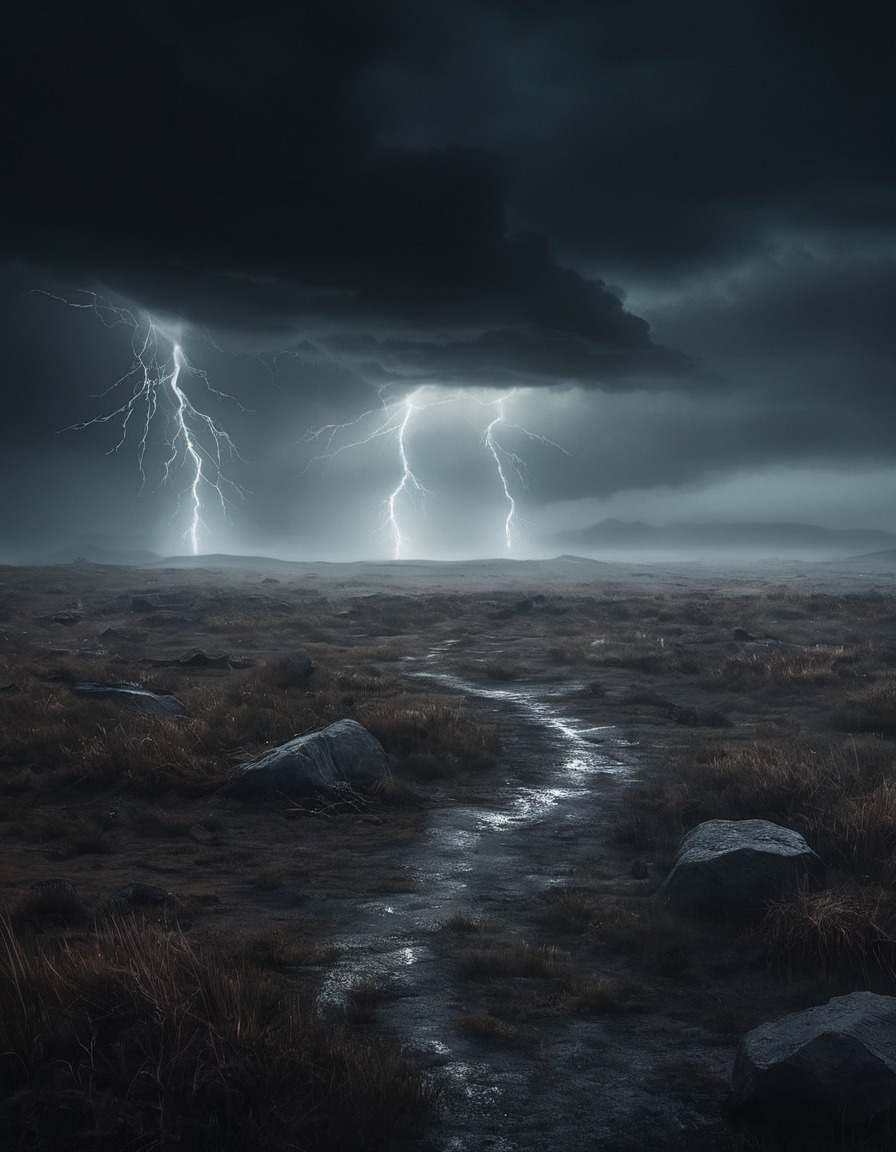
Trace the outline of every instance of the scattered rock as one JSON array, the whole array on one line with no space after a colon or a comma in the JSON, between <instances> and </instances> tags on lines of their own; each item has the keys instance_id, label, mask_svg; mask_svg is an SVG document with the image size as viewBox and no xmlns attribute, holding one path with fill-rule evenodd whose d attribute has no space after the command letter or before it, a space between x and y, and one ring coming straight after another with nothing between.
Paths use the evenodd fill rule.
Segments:
<instances>
[{"instance_id":1,"label":"scattered rock","mask_svg":"<svg viewBox=\"0 0 896 1152\"><path fill-rule=\"evenodd\" d=\"M203 650L199 649L182 658L171 663L175 666L189 668L229 669L231 665L230 657L225 654L214 656L208 655Z\"/></svg>"},{"instance_id":2,"label":"scattered rock","mask_svg":"<svg viewBox=\"0 0 896 1152\"><path fill-rule=\"evenodd\" d=\"M740 643L749 642L754 639L748 631L741 627L736 627L733 632L733 641Z\"/></svg>"},{"instance_id":3,"label":"scattered rock","mask_svg":"<svg viewBox=\"0 0 896 1152\"><path fill-rule=\"evenodd\" d=\"M673 869L660 888L661 897L682 908L711 912L742 911L762 901L779 897L818 865L818 859L799 833L764 820L711 820L698 825L682 840Z\"/></svg>"},{"instance_id":4,"label":"scattered rock","mask_svg":"<svg viewBox=\"0 0 896 1152\"><path fill-rule=\"evenodd\" d=\"M733 722L720 710L712 708L699 710L691 706L682 706L672 704L670 711L670 716L677 725L689 727L708 727L729 728L733 727Z\"/></svg>"},{"instance_id":5,"label":"scattered rock","mask_svg":"<svg viewBox=\"0 0 896 1152\"><path fill-rule=\"evenodd\" d=\"M0 685L0 695L4 696L8 696L20 694L22 690L20 686L14 683L11 683L6 685Z\"/></svg>"},{"instance_id":6,"label":"scattered rock","mask_svg":"<svg viewBox=\"0 0 896 1152\"><path fill-rule=\"evenodd\" d=\"M83 619L83 614L75 609L65 609L53 614L50 618L52 622L61 624L68 627L74 626Z\"/></svg>"},{"instance_id":7,"label":"scattered rock","mask_svg":"<svg viewBox=\"0 0 896 1152\"><path fill-rule=\"evenodd\" d=\"M274 661L272 665L276 672L277 678L282 685L286 686L305 682L314 672L315 667L311 659L303 652L297 651L283 656Z\"/></svg>"},{"instance_id":8,"label":"scattered rock","mask_svg":"<svg viewBox=\"0 0 896 1152\"><path fill-rule=\"evenodd\" d=\"M272 577L264 577L261 582L262 584L273 585L277 585L281 583L279 579Z\"/></svg>"},{"instance_id":9,"label":"scattered rock","mask_svg":"<svg viewBox=\"0 0 896 1152\"><path fill-rule=\"evenodd\" d=\"M333 723L323 730L293 739L261 757L238 768L231 782L232 792L241 795L254 795L279 791L289 796L309 795L337 788L341 784L367 784L383 776L387 770L387 758L384 749L370 732L355 720L345 719Z\"/></svg>"},{"instance_id":10,"label":"scattered rock","mask_svg":"<svg viewBox=\"0 0 896 1152\"><path fill-rule=\"evenodd\" d=\"M33 893L41 895L48 894L57 895L71 899L78 899L77 891L71 882L63 878L48 878L31 884L29 890Z\"/></svg>"},{"instance_id":11,"label":"scattered rock","mask_svg":"<svg viewBox=\"0 0 896 1152\"><path fill-rule=\"evenodd\" d=\"M146 714L164 716L188 716L189 712L185 705L173 694L153 691L138 685L130 683L108 684L92 682L81 682L73 685L73 692L78 695L99 698L117 699L133 704Z\"/></svg>"},{"instance_id":12,"label":"scattered rock","mask_svg":"<svg viewBox=\"0 0 896 1152\"><path fill-rule=\"evenodd\" d=\"M130 611L141 613L152 613L160 610L163 606L160 597L156 596L140 596L132 598L130 606Z\"/></svg>"},{"instance_id":13,"label":"scattered rock","mask_svg":"<svg viewBox=\"0 0 896 1152\"><path fill-rule=\"evenodd\" d=\"M87 913L87 909L73 884L65 878L50 878L32 883L29 888L29 894L19 907L17 914L24 919L49 920L61 923L69 923L83 920Z\"/></svg>"},{"instance_id":14,"label":"scattered rock","mask_svg":"<svg viewBox=\"0 0 896 1152\"><path fill-rule=\"evenodd\" d=\"M125 913L148 909L158 909L176 901L174 894L161 887L139 882L132 882L116 890L103 904L103 911L107 913Z\"/></svg>"},{"instance_id":15,"label":"scattered rock","mask_svg":"<svg viewBox=\"0 0 896 1152\"><path fill-rule=\"evenodd\" d=\"M850 1124L864 1123L896 1106L896 998L867 992L857 992L832 999L827 1003L759 1026L743 1038L737 1051L733 1074L733 1102L740 1108L761 1111L762 1116L810 1125L840 1121Z\"/></svg>"}]
</instances>

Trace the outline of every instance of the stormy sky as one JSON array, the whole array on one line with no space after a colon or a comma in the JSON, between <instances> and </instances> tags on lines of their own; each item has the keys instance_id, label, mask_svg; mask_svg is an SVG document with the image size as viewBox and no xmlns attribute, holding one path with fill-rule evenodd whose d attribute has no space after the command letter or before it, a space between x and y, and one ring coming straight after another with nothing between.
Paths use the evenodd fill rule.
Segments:
<instances>
[{"instance_id":1,"label":"stormy sky","mask_svg":"<svg viewBox=\"0 0 896 1152\"><path fill-rule=\"evenodd\" d=\"M896 97L888 10L882 2L807 6L772 0L426 0L94 2L9 4L2 18L2 299L3 381L0 560L24 560L66 545L190 552L194 494L201 505L197 550L262 552L293 558L504 555L511 500L518 518L510 555L550 555L605 518L655 523L791 522L896 531L896 387ZM218 430L226 511L207 482L218 478L214 431ZM135 348L150 367L150 388L132 370Z\"/></svg>"}]
</instances>

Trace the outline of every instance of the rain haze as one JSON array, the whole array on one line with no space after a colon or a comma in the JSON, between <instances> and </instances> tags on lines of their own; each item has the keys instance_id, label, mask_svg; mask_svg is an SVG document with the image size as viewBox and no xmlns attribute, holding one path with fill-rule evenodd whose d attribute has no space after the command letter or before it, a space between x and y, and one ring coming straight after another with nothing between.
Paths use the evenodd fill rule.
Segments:
<instances>
[{"instance_id":1,"label":"rain haze","mask_svg":"<svg viewBox=\"0 0 896 1152\"><path fill-rule=\"evenodd\" d=\"M3 322L4 368L2 560L17 562L56 554L249 553L296 559L661 554L843 555L893 547L896 263L893 67L884 6L802 8L773 2L506 2L259 3L29 4L4 14Z\"/></svg>"}]
</instances>

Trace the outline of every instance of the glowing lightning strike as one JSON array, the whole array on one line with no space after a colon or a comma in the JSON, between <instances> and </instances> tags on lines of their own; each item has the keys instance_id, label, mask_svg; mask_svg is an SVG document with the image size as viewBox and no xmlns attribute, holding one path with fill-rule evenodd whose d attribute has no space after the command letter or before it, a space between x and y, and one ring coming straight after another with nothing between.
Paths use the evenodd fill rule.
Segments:
<instances>
[{"instance_id":1,"label":"glowing lightning strike","mask_svg":"<svg viewBox=\"0 0 896 1152\"><path fill-rule=\"evenodd\" d=\"M365 436L333 448L334 441L342 431L356 427L378 413L375 409L364 412L354 419L342 424L327 425L306 433L305 440L325 440L325 451L311 460L305 470L316 460L330 461L343 452L389 437L394 438L401 474L400 479L385 501L384 527L388 532L391 541L393 558L401 559L408 542L401 529L399 518L399 503L404 494L417 495L422 504L430 493L420 481L411 467L407 444L407 433L416 414L431 408L453 402L458 398L455 394L425 399L426 387L420 387L402 401L387 401L381 390L382 414L379 423Z\"/></svg>"},{"instance_id":2,"label":"glowing lightning strike","mask_svg":"<svg viewBox=\"0 0 896 1152\"><path fill-rule=\"evenodd\" d=\"M504 526L506 546L508 550L512 550L516 521L516 502L509 485L508 477L505 471L503 457L507 455L495 440L494 431L495 427L504 421L503 398L497 402L498 414L488 425L483 435L483 442L493 457L504 494L509 506ZM515 465L518 458L511 456L509 461Z\"/></svg>"},{"instance_id":3,"label":"glowing lightning strike","mask_svg":"<svg viewBox=\"0 0 896 1152\"><path fill-rule=\"evenodd\" d=\"M487 426L482 437L482 443L492 456L508 507L504 525L505 542L508 551L512 550L514 541L519 535L520 519L517 514L516 501L511 488L508 470L512 469L523 487L528 489L528 468L526 462L516 453L505 449L496 438L495 429L500 426L513 430L530 439L559 451L568 456L568 452L559 444L518 424L508 424L505 418L505 403L516 394L514 390L489 404L497 409L497 414Z\"/></svg>"},{"instance_id":4,"label":"glowing lightning strike","mask_svg":"<svg viewBox=\"0 0 896 1152\"><path fill-rule=\"evenodd\" d=\"M246 411L235 398L212 388L205 371L191 367L179 341L147 313L138 318L129 308L116 306L97 294L87 292L88 302L71 301L49 292L34 290L73 308L90 310L107 329L123 325L131 330L132 364L126 372L99 396L116 397L129 386L131 392L111 411L69 426L60 431L82 430L90 426L120 421L120 437L107 454L115 454L126 443L133 421L138 421L137 461L141 480L138 496L147 484L146 463L152 429L161 417L165 422L164 442L169 452L161 465L157 490L171 481L177 469L185 468L190 479L178 499L178 511L186 495L189 508L189 523L182 538L189 541L193 555L199 554L200 531L207 527L203 518L204 494L213 494L226 520L230 518L228 492L243 499L244 489L224 475L224 458L241 457L229 435L211 416L195 407L180 384L185 375L198 378L213 397L234 402L242 411ZM170 354L162 351L165 344L170 345Z\"/></svg>"},{"instance_id":5,"label":"glowing lightning strike","mask_svg":"<svg viewBox=\"0 0 896 1152\"><path fill-rule=\"evenodd\" d=\"M406 436L413 414L418 410L408 398L404 405L404 414L397 431L397 446L402 472L399 482L389 496L387 502L387 522L393 546L393 557L400 560L404 541L397 514L397 503L402 494L409 491L418 493L422 503L428 493L411 469L407 453Z\"/></svg>"},{"instance_id":6,"label":"glowing lightning strike","mask_svg":"<svg viewBox=\"0 0 896 1152\"><path fill-rule=\"evenodd\" d=\"M408 542L401 528L399 513L402 496L419 497L421 505L430 493L415 473L410 463L408 439L412 424L418 415L434 407L462 402L471 403L496 413L483 430L480 442L493 461L508 508L503 525L506 546L509 551L521 535L522 521L517 510L513 475L523 488L528 488L528 469L525 459L501 443L498 432L502 428L569 455L563 447L544 436L506 419L505 404L518 393L515 389L496 399L485 399L469 391L457 389L441 394L434 385L423 385L401 401L388 401L380 390L381 409L369 410L342 424L330 424L306 433L305 441L323 441L324 451L310 460L305 470L318 460L326 461L327 467L334 458L344 452L385 439L393 441L401 476L384 502L384 529L388 531L394 559L401 559L406 550ZM379 419L371 431L338 445L341 434L365 424L375 417Z\"/></svg>"}]
</instances>

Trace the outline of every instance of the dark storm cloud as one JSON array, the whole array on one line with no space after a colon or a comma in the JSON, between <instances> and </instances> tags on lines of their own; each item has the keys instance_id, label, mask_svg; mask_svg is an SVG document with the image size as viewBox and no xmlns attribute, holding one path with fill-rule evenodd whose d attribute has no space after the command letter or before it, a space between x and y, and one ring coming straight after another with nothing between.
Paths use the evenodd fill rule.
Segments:
<instances>
[{"instance_id":1,"label":"dark storm cloud","mask_svg":"<svg viewBox=\"0 0 896 1152\"><path fill-rule=\"evenodd\" d=\"M410 149L377 143L383 108L365 86L377 67L397 59L442 62L454 38L439 46L426 37L445 16L436 4L429 22L414 7L398 4L341 3L216 6L213 21L204 6L39 3L15 10L6 41L4 135L16 165L2 192L6 251L79 284L104 284L150 307L204 322L278 331L298 326L311 337L335 329L387 337L414 329L414 358L423 375L446 369L457 382L490 378L544 383L667 380L678 389L690 383L685 358L652 347L646 323L628 312L602 282L558 265L544 235L508 230L504 158L499 147L450 139ZM457 34L477 18L474 10L458 9Z\"/></svg>"},{"instance_id":2,"label":"dark storm cloud","mask_svg":"<svg viewBox=\"0 0 896 1152\"><path fill-rule=\"evenodd\" d=\"M893 90L891 12L882 2L805 7L773 0L691 0L679 4L648 0L596 4L580 0L550 3L437 4L446 50L427 61L427 76L414 58L388 58L377 71L377 90L387 109L388 139L410 143L460 138L495 149L503 156L515 218L550 235L565 251L598 267L656 274L730 260L762 246L773 231L891 227L894 220L896 105Z\"/></svg>"},{"instance_id":3,"label":"dark storm cloud","mask_svg":"<svg viewBox=\"0 0 896 1152\"><path fill-rule=\"evenodd\" d=\"M0 244L19 275L0 284L7 393L7 469L48 506L59 459L73 479L47 517L100 521L102 477L132 497L133 443L108 460L116 432L112 422L55 438L56 429L90 418L106 401L90 400L128 367L129 334L25 291L38 286L78 300L77 288L100 289L182 327L191 359L253 412L217 412L245 452L246 531L262 523L286 541L304 516L356 534L366 522L357 482L363 471L372 502L394 482L396 462L383 441L363 461L345 451L309 499L311 471L299 475L303 429L354 421L419 384L490 390L469 398L467 450L448 437L463 432L463 401L413 418L414 447L447 503L460 475L495 486L477 422L494 398L518 386L511 417L569 448L570 457L521 444L533 457L529 506L606 500L619 493L673 491L791 467L872 471L893 458L896 284L896 106L888 8L881 3L806 7L777 0L426 0L134 1L34 0L5 6L0 31L0 116L5 172L0 187ZM130 531L152 493L108 513ZM6 513L29 534L34 518L25 498ZM168 521L170 493L158 492L158 522ZM753 517L774 513L762 495Z\"/></svg>"},{"instance_id":4,"label":"dark storm cloud","mask_svg":"<svg viewBox=\"0 0 896 1152\"><path fill-rule=\"evenodd\" d=\"M686 380L688 390L718 388L718 377L707 371L697 371L689 358L673 350L654 346L638 349L606 343L596 344L566 333L551 331L501 329L488 331L467 340L419 341L374 338L368 335L330 338L325 345L336 354L356 364L365 379L381 384L438 383L459 386L497 387L536 386L546 380L558 385L597 387L606 392L634 386L668 388L675 379Z\"/></svg>"}]
</instances>

